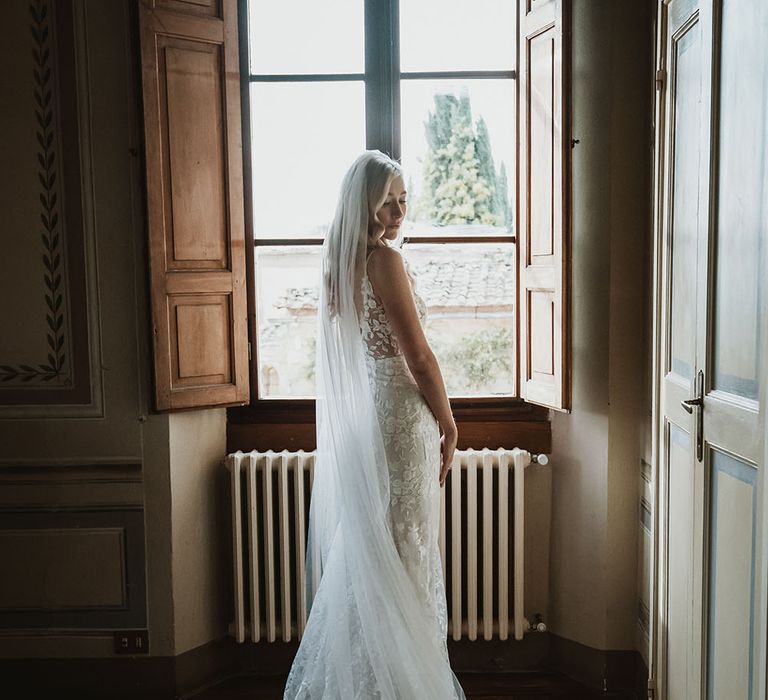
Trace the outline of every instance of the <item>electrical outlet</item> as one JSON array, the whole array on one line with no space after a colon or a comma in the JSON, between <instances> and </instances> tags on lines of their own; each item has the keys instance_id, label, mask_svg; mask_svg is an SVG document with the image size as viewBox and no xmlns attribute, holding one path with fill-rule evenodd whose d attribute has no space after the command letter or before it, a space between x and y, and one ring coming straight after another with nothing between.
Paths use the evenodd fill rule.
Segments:
<instances>
[{"instance_id":1,"label":"electrical outlet","mask_svg":"<svg viewBox=\"0 0 768 700\"><path fill-rule=\"evenodd\" d=\"M148 630L123 630L114 632L114 654L149 654L149 649Z\"/></svg>"}]
</instances>

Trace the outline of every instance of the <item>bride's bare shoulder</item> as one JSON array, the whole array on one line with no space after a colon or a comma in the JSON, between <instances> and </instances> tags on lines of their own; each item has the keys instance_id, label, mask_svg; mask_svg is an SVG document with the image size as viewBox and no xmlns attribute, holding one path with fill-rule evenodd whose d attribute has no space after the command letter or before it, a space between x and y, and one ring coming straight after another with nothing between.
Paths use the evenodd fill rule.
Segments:
<instances>
[{"instance_id":1,"label":"bride's bare shoulder","mask_svg":"<svg viewBox=\"0 0 768 700\"><path fill-rule=\"evenodd\" d=\"M396 274L398 270L404 270L404 258L399 250L388 246L380 246L375 248L369 253L368 260L368 267L369 273L375 274L380 273L388 275Z\"/></svg>"},{"instance_id":2,"label":"bride's bare shoulder","mask_svg":"<svg viewBox=\"0 0 768 700\"><path fill-rule=\"evenodd\" d=\"M382 246L373 249L369 256L368 263L368 275L375 290L379 296L386 295L390 289L407 288L409 283L403 256L399 250L388 246Z\"/></svg>"},{"instance_id":3,"label":"bride's bare shoulder","mask_svg":"<svg viewBox=\"0 0 768 700\"><path fill-rule=\"evenodd\" d=\"M402 255L399 249L389 245L378 245L369 249L369 257L371 260L376 259L401 259Z\"/></svg>"}]
</instances>

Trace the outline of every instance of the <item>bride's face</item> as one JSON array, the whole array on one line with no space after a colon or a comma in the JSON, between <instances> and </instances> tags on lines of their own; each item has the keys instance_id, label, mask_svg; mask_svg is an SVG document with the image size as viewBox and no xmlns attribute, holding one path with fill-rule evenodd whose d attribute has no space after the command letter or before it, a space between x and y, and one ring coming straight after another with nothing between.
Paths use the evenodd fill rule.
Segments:
<instances>
[{"instance_id":1,"label":"bride's face","mask_svg":"<svg viewBox=\"0 0 768 700\"><path fill-rule=\"evenodd\" d=\"M392 240L396 239L406 214L407 207L406 200L406 192L404 182L402 177L398 176L391 181L390 187L383 205L377 212L378 219L385 228L384 232L382 237L388 240Z\"/></svg>"}]
</instances>

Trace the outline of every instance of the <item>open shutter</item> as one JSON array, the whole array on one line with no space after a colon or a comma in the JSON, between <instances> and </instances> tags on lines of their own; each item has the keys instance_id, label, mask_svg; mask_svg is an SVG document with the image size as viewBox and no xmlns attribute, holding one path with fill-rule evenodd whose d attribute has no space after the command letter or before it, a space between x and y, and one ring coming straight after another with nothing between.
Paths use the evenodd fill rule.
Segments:
<instances>
[{"instance_id":1,"label":"open shutter","mask_svg":"<svg viewBox=\"0 0 768 700\"><path fill-rule=\"evenodd\" d=\"M518 218L520 349L520 395L527 401L560 410L568 410L570 406L570 354L568 344L569 307L568 281L570 277L567 215L568 157L567 111L564 107L566 82L568 74L564 46L564 12L569 4L563 0L520 0L519 167L519 213Z\"/></svg>"},{"instance_id":2,"label":"open shutter","mask_svg":"<svg viewBox=\"0 0 768 700\"><path fill-rule=\"evenodd\" d=\"M236 0L140 0L139 9L146 165L146 175L156 408L162 410L242 404L249 400L240 95Z\"/></svg>"}]
</instances>

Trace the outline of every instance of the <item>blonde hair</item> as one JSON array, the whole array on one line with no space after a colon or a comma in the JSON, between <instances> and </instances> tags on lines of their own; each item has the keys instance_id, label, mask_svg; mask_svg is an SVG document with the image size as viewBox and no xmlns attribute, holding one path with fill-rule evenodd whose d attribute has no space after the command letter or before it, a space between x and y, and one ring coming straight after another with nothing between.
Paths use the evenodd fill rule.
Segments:
<instances>
[{"instance_id":1,"label":"blonde hair","mask_svg":"<svg viewBox=\"0 0 768 700\"><path fill-rule=\"evenodd\" d=\"M367 245L376 245L385 232L385 227L378 218L378 212L386 200L391 183L398 176L402 177L402 168L397 162L382 154L386 158L386 162L381 162L377 159L372 159L367 163L366 172L367 193L369 216L369 227L367 231Z\"/></svg>"},{"instance_id":2,"label":"blonde hair","mask_svg":"<svg viewBox=\"0 0 768 700\"><path fill-rule=\"evenodd\" d=\"M401 165L379 150L368 150L361 154L349 168L342 181L340 194L334 217L329 227L324 243L323 272L324 290L328 306L332 316L341 313L342 301L340 297L341 283L345 281L355 290L356 280L360 277L365 260L366 245L375 246L386 230L376 214L384 203L393 179L403 174Z\"/></svg>"}]
</instances>

